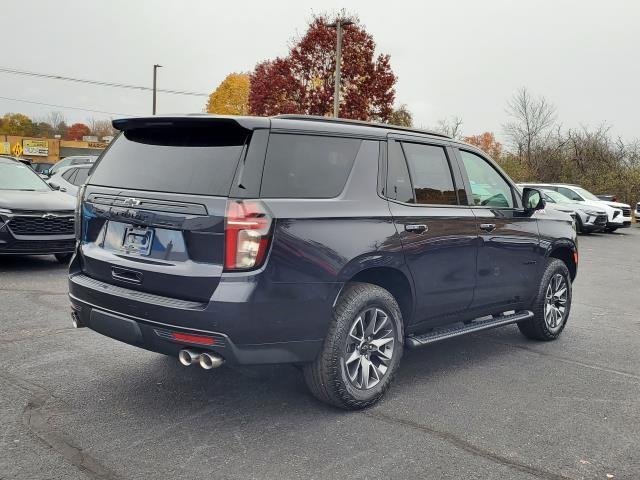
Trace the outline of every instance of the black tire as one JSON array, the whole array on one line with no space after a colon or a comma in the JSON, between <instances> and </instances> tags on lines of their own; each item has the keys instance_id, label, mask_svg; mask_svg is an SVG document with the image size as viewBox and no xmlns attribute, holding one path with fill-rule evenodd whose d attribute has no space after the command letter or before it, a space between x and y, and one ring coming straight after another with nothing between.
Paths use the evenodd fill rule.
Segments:
<instances>
[{"instance_id":1,"label":"black tire","mask_svg":"<svg viewBox=\"0 0 640 480\"><path fill-rule=\"evenodd\" d=\"M545 341L555 340L561 334L565 327L570 313L572 293L571 279L569 271L565 263L558 259L550 258L540 284L538 293L532 305L531 309L534 314L532 318L518 323L518 327L523 335L530 339ZM557 274L562 277L566 285L566 296L563 314L560 320L556 320L557 324L553 326L553 320L551 321L552 326L545 316L545 310L547 306L547 296L551 281L557 278Z\"/></svg>"},{"instance_id":2,"label":"black tire","mask_svg":"<svg viewBox=\"0 0 640 480\"><path fill-rule=\"evenodd\" d=\"M69 264L73 255L72 253L58 253L60 254L55 254L55 257L58 262L65 265Z\"/></svg>"},{"instance_id":3,"label":"black tire","mask_svg":"<svg viewBox=\"0 0 640 480\"><path fill-rule=\"evenodd\" d=\"M608 227L603 230L608 233L612 233L616 231L619 228L615 227Z\"/></svg>"},{"instance_id":4,"label":"black tire","mask_svg":"<svg viewBox=\"0 0 640 480\"><path fill-rule=\"evenodd\" d=\"M350 283L342 292L334 309L334 314L321 351L315 361L305 365L303 370L306 383L312 394L321 401L343 409L354 410L366 408L376 403L388 389L397 370L403 353L404 337L402 315L395 299L387 290L375 285L364 283ZM383 312L392 328L393 341L391 358L386 371L375 385L369 388L358 388L349 378L345 358L348 354L348 343L354 338L349 335L357 320L373 308ZM363 331L362 338L367 334ZM371 360L375 355L371 353ZM361 368L359 363L357 369Z\"/></svg>"}]
</instances>

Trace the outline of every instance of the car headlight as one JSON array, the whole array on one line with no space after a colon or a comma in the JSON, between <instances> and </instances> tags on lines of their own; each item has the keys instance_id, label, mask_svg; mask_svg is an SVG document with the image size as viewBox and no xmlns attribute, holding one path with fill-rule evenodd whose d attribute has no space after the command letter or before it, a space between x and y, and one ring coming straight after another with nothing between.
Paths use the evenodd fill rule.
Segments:
<instances>
[{"instance_id":1,"label":"car headlight","mask_svg":"<svg viewBox=\"0 0 640 480\"><path fill-rule=\"evenodd\" d=\"M584 210L584 213L591 216L596 216L600 215L600 213L596 211Z\"/></svg>"}]
</instances>

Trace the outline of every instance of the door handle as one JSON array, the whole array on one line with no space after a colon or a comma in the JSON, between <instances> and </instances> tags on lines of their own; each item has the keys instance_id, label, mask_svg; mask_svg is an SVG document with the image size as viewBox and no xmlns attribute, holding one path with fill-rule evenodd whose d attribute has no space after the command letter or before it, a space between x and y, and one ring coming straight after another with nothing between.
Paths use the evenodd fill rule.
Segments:
<instances>
[{"instance_id":1,"label":"door handle","mask_svg":"<svg viewBox=\"0 0 640 480\"><path fill-rule=\"evenodd\" d=\"M494 224L480 224L480 229L488 232L492 232L496 227L496 225Z\"/></svg>"},{"instance_id":2,"label":"door handle","mask_svg":"<svg viewBox=\"0 0 640 480\"><path fill-rule=\"evenodd\" d=\"M404 228L407 232L422 233L423 233L429 230L428 229L427 225L423 224L406 224Z\"/></svg>"}]
</instances>

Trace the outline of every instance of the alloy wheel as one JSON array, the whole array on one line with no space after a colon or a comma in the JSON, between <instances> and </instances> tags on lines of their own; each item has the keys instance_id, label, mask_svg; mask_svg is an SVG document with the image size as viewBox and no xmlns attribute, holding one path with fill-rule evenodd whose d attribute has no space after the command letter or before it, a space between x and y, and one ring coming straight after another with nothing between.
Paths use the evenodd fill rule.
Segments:
<instances>
[{"instance_id":1,"label":"alloy wheel","mask_svg":"<svg viewBox=\"0 0 640 480\"><path fill-rule=\"evenodd\" d=\"M545 296L545 300L544 315L547 326L552 332L559 330L563 324L567 306L568 285L564 276L557 272L551 279L547 288Z\"/></svg>"},{"instance_id":2,"label":"alloy wheel","mask_svg":"<svg viewBox=\"0 0 640 480\"><path fill-rule=\"evenodd\" d=\"M389 369L393 357L396 333L394 323L386 312L377 307L372 307L361 312L354 320L349 330L343 360L347 376L352 385L358 389L367 390L378 385Z\"/></svg>"}]
</instances>

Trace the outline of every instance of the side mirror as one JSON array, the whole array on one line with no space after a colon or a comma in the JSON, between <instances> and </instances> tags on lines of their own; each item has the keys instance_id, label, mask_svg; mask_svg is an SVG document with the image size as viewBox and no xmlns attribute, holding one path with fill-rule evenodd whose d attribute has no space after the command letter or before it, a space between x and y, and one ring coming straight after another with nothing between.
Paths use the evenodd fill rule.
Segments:
<instances>
[{"instance_id":1,"label":"side mirror","mask_svg":"<svg viewBox=\"0 0 640 480\"><path fill-rule=\"evenodd\" d=\"M49 183L50 186L55 190L60 190L60 186L54 183Z\"/></svg>"},{"instance_id":2,"label":"side mirror","mask_svg":"<svg viewBox=\"0 0 640 480\"><path fill-rule=\"evenodd\" d=\"M546 203L540 190L533 188L525 187L523 190L523 194L522 199L525 212L532 213L537 210L541 210L545 208Z\"/></svg>"},{"instance_id":3,"label":"side mirror","mask_svg":"<svg viewBox=\"0 0 640 480\"><path fill-rule=\"evenodd\" d=\"M44 169L41 173L44 175L49 176L49 169Z\"/></svg>"}]
</instances>

